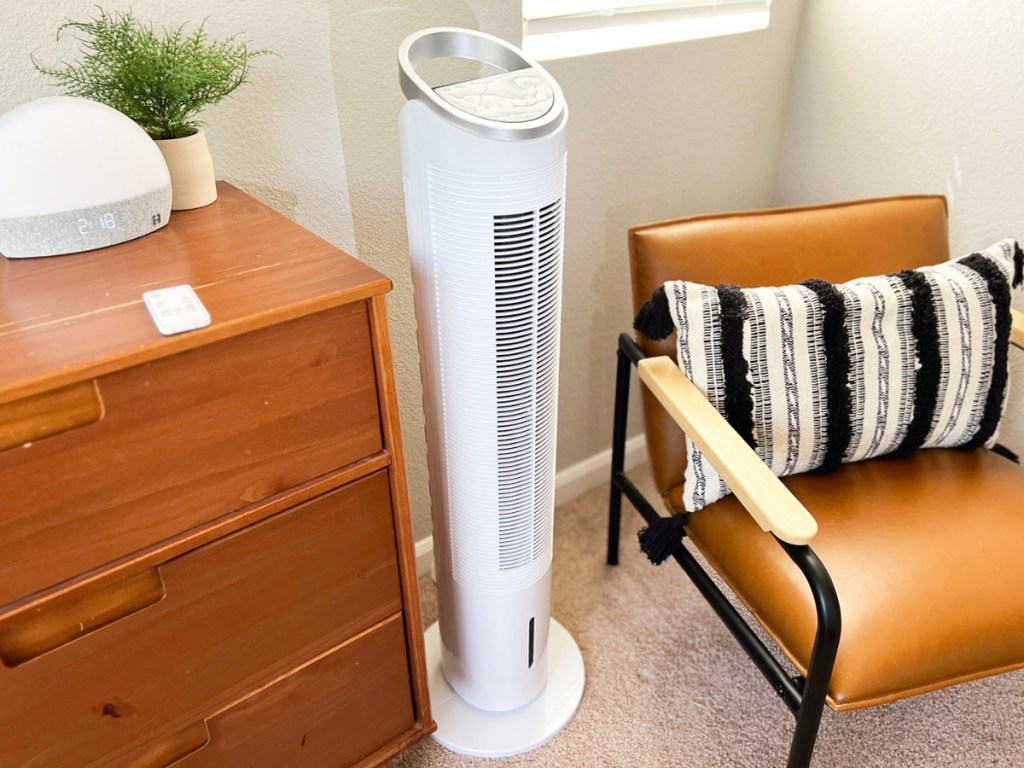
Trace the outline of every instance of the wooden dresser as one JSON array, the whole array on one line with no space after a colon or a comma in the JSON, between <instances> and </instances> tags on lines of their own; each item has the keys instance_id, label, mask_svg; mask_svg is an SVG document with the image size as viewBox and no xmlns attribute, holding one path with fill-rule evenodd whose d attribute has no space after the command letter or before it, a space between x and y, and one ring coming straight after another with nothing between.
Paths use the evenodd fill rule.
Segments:
<instances>
[{"instance_id":1,"label":"wooden dresser","mask_svg":"<svg viewBox=\"0 0 1024 768\"><path fill-rule=\"evenodd\" d=\"M81 254L0 264L0 767L302 768L381 765L434 728L429 709L409 512L385 305L388 279L223 182L216 204L174 215L166 228L136 241ZM191 284L213 317L209 328L160 337L140 298L144 290Z\"/></svg>"}]
</instances>

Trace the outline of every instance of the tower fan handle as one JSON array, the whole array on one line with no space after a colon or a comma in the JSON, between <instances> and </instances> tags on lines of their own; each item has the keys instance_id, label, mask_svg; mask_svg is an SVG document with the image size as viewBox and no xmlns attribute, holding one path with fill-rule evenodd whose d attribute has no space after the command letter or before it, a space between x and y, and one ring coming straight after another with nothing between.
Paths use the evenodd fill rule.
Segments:
<instances>
[{"instance_id":1,"label":"tower fan handle","mask_svg":"<svg viewBox=\"0 0 1024 768\"><path fill-rule=\"evenodd\" d=\"M550 118L520 123L499 123L472 115L453 106L438 96L426 81L417 73L416 68L429 60L446 57L464 58L492 65L508 72L532 68L552 83L555 103L550 114L560 116L564 110L563 98L555 82L538 63L531 60L520 50L502 39L479 31L452 27L439 27L422 30L410 35L403 41L399 49L399 78L402 91L408 100L419 100L446 118L474 131L495 138L531 138L547 134Z\"/></svg>"}]
</instances>

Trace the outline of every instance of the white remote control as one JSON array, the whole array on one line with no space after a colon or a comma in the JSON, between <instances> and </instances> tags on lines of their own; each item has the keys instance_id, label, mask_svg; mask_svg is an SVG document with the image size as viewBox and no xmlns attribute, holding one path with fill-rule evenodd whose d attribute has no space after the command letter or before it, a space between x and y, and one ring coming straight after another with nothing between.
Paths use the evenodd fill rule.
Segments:
<instances>
[{"instance_id":1,"label":"white remote control","mask_svg":"<svg viewBox=\"0 0 1024 768\"><path fill-rule=\"evenodd\" d=\"M211 317L190 284L143 292L143 300L153 319L160 334L167 336L205 327L211 324Z\"/></svg>"}]
</instances>

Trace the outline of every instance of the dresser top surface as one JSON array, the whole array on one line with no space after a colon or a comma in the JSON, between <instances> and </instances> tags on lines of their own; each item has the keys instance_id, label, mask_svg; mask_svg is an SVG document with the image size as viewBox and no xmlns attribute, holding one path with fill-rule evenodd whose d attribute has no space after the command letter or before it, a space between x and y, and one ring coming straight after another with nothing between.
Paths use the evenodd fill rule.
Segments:
<instances>
[{"instance_id":1,"label":"dresser top surface","mask_svg":"<svg viewBox=\"0 0 1024 768\"><path fill-rule=\"evenodd\" d=\"M387 292L392 287L386 277L232 186L219 181L217 201L201 209L173 212L169 223L157 232L119 245L77 254L36 259L0 260L0 403L163 357L263 327ZM143 292L183 284L191 285L209 312L212 323L206 328L166 337L160 335L142 300Z\"/></svg>"}]
</instances>

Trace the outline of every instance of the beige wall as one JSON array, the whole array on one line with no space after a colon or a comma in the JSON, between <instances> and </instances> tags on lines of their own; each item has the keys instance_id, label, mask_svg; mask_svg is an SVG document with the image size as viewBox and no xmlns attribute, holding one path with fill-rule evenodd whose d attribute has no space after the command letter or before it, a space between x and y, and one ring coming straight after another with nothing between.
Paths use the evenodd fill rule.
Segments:
<instances>
[{"instance_id":1,"label":"beige wall","mask_svg":"<svg viewBox=\"0 0 1024 768\"><path fill-rule=\"evenodd\" d=\"M949 201L951 249L956 256L981 249L1004 237L1024 238L1024 154L1019 143L1024 117L1024 58L1020 53L1020 34L1024 29L1024 6L1016 0L994 0L981 7L969 1L808 0L805 7L776 199L777 204L798 204L908 193L944 193ZM1014 366L1009 415L999 440L1020 453L1024 448L1024 353L1010 351ZM1024 308L1019 295L1014 302Z\"/></svg>"},{"instance_id":2,"label":"beige wall","mask_svg":"<svg viewBox=\"0 0 1024 768\"><path fill-rule=\"evenodd\" d=\"M610 446L615 338L632 326L626 232L631 225L706 212L768 206L771 201L780 154L801 0L774 1L769 31L549 62L546 66L560 83L570 108L569 149L558 460L561 469ZM642 431L637 407L632 408L631 435Z\"/></svg>"},{"instance_id":3,"label":"beige wall","mask_svg":"<svg viewBox=\"0 0 1024 768\"><path fill-rule=\"evenodd\" d=\"M769 31L554 62L548 65L565 92L570 107L568 199L558 464L561 469L607 449L610 441L614 338L630 324L625 230L630 224L708 211L768 205L774 190L802 0L775 0ZM403 102L397 83L396 50L403 36L422 27L443 25L475 28L519 42L518 2L477 0L386 1L268 0L132 0L134 14L162 26L206 18L213 35L237 34L282 56L256 62L252 83L207 114L207 131L219 175L394 278L395 290L389 300L416 538L430 533L418 371L397 137L397 114ZM25 100L54 93L31 67L29 53L53 61L53 32L65 16L90 12L89 2L4 0L0 14L0 113ZM103 5L109 10L127 7L121 0Z\"/></svg>"}]
</instances>

